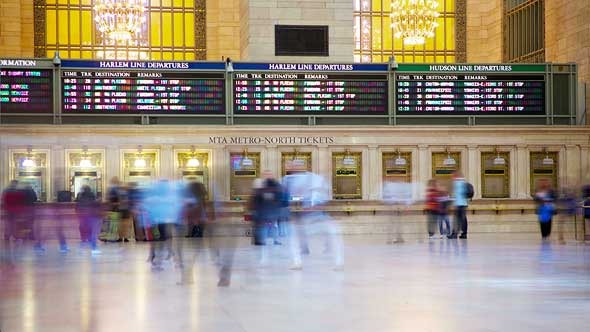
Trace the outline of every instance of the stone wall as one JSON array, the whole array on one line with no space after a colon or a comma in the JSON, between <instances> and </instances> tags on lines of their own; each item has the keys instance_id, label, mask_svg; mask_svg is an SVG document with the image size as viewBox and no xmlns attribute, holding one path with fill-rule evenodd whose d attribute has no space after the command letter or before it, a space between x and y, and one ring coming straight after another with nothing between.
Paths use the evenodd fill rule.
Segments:
<instances>
[{"instance_id":1,"label":"stone wall","mask_svg":"<svg viewBox=\"0 0 590 332\"><path fill-rule=\"evenodd\" d=\"M230 57L232 59L236 60L240 59L240 47L241 43L240 34L240 25L241 21L248 18L241 17L240 6L243 0L225 0L221 1L215 0L206 0L207 55L207 59L218 61L224 58Z\"/></svg>"},{"instance_id":2,"label":"stone wall","mask_svg":"<svg viewBox=\"0 0 590 332\"><path fill-rule=\"evenodd\" d=\"M248 0L247 11L244 16L248 18L247 26L242 29L244 43L241 50L243 60L262 61L334 62L353 62L353 23L352 10L353 2L349 0L303 0L297 1L275 0ZM329 57L279 57L275 56L274 26L278 24L295 25L329 25Z\"/></svg>"},{"instance_id":3,"label":"stone wall","mask_svg":"<svg viewBox=\"0 0 590 332\"><path fill-rule=\"evenodd\" d=\"M502 0L490 0L486 1L474 0L467 0L467 62L476 63L497 63L502 61Z\"/></svg>"},{"instance_id":4,"label":"stone wall","mask_svg":"<svg viewBox=\"0 0 590 332\"><path fill-rule=\"evenodd\" d=\"M33 6L33 1L29 0L0 0L0 57L33 57L34 53Z\"/></svg>"},{"instance_id":5,"label":"stone wall","mask_svg":"<svg viewBox=\"0 0 590 332\"><path fill-rule=\"evenodd\" d=\"M574 62L578 64L578 81L581 87L586 83L585 92L586 124L590 124L590 1L584 0L552 0L550 1L545 1L545 31L546 61L551 62Z\"/></svg>"}]
</instances>

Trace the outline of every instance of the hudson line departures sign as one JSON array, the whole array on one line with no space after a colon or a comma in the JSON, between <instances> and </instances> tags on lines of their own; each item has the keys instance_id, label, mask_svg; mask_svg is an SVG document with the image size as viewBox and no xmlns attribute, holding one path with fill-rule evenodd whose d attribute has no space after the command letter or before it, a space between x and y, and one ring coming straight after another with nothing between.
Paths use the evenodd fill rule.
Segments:
<instances>
[{"instance_id":1,"label":"hudson line departures sign","mask_svg":"<svg viewBox=\"0 0 590 332\"><path fill-rule=\"evenodd\" d=\"M62 89L62 108L64 113L110 113L187 114L225 114L225 94L224 63L124 61L79 61L72 60L63 62L61 75Z\"/></svg>"},{"instance_id":2,"label":"hudson line departures sign","mask_svg":"<svg viewBox=\"0 0 590 332\"><path fill-rule=\"evenodd\" d=\"M53 113L53 69L41 68L36 59L0 59L0 112L5 113Z\"/></svg>"},{"instance_id":3,"label":"hudson line departures sign","mask_svg":"<svg viewBox=\"0 0 590 332\"><path fill-rule=\"evenodd\" d=\"M545 84L544 65L496 65L458 64L456 65L401 65L395 76L395 91L396 111L398 115L409 114L415 115L428 114L545 114Z\"/></svg>"},{"instance_id":4,"label":"hudson line departures sign","mask_svg":"<svg viewBox=\"0 0 590 332\"><path fill-rule=\"evenodd\" d=\"M236 63L233 84L234 114L335 114L369 114L382 115L388 113L388 78L386 65L354 64L313 64L291 63L265 64L255 63Z\"/></svg>"}]
</instances>

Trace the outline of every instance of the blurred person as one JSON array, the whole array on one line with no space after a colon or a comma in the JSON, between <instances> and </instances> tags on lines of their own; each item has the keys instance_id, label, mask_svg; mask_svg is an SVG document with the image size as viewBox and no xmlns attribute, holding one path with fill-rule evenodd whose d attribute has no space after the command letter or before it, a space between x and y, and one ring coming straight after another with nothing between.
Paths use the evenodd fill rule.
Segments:
<instances>
[{"instance_id":1,"label":"blurred person","mask_svg":"<svg viewBox=\"0 0 590 332\"><path fill-rule=\"evenodd\" d=\"M131 182L128 186L127 196L128 202L128 207L131 221L131 225L134 235L136 241L145 241L146 237L145 234L145 230L143 220L144 215L143 211L141 207L141 203L143 196L142 190L138 188L137 183Z\"/></svg>"},{"instance_id":2,"label":"blurred person","mask_svg":"<svg viewBox=\"0 0 590 332\"><path fill-rule=\"evenodd\" d=\"M425 206L425 211L427 214L427 231L430 239L434 238L438 222L440 215L441 208L440 199L441 194L439 190L437 181L434 179L430 179L427 186Z\"/></svg>"},{"instance_id":3,"label":"blurred person","mask_svg":"<svg viewBox=\"0 0 590 332\"><path fill-rule=\"evenodd\" d=\"M543 179L538 182L536 191L534 195L534 200L537 204L536 213L537 213L541 231L542 238L545 240L550 236L551 231L553 214L555 213L555 208L554 203L556 198L555 193L551 187L549 180Z\"/></svg>"},{"instance_id":4,"label":"blurred person","mask_svg":"<svg viewBox=\"0 0 590 332\"><path fill-rule=\"evenodd\" d=\"M585 223L584 227L585 231L584 237L585 235L590 233L590 186L584 186L582 192L582 202L581 202L583 217Z\"/></svg>"},{"instance_id":5,"label":"blurred person","mask_svg":"<svg viewBox=\"0 0 590 332\"><path fill-rule=\"evenodd\" d=\"M185 193L185 212L187 228L187 232L186 237L203 237L204 228L207 218L206 202L207 192L203 183L197 182L196 181L188 183Z\"/></svg>"},{"instance_id":6,"label":"blurred person","mask_svg":"<svg viewBox=\"0 0 590 332\"><path fill-rule=\"evenodd\" d=\"M383 193L383 201L391 206L393 216L391 222L392 228L389 233L389 238L386 244L403 243L404 241L402 234L402 226L403 228L402 219L403 215L409 208L413 201L412 195L413 189L413 184L404 182L400 178L384 184Z\"/></svg>"},{"instance_id":7,"label":"blurred person","mask_svg":"<svg viewBox=\"0 0 590 332\"><path fill-rule=\"evenodd\" d=\"M254 225L254 244L258 246L266 246L269 235L272 235L274 244L280 244L275 236L275 230L280 213L282 204L283 190L280 184L273 177L271 171L263 171L264 178L260 188L255 188L251 203L252 217ZM266 264L268 254L266 248L261 248L260 264Z\"/></svg>"},{"instance_id":8,"label":"blurred person","mask_svg":"<svg viewBox=\"0 0 590 332\"><path fill-rule=\"evenodd\" d=\"M143 202L143 206L151 223L157 225L160 237L158 241L150 242L149 262L150 261L154 270L162 270L162 266L163 260L167 260L175 257L178 265L182 265L182 255L180 251L173 253L172 237L175 232L175 225L179 224L181 219L182 205L182 198L181 189L176 183L163 179L151 185L147 192Z\"/></svg>"},{"instance_id":9,"label":"blurred person","mask_svg":"<svg viewBox=\"0 0 590 332\"><path fill-rule=\"evenodd\" d=\"M22 190L24 195L23 206L23 236L28 239L37 241L36 236L41 234L36 234L35 230L40 230L35 224L36 215L35 204L38 198L33 188L30 184L26 184Z\"/></svg>"},{"instance_id":10,"label":"blurred person","mask_svg":"<svg viewBox=\"0 0 590 332\"><path fill-rule=\"evenodd\" d=\"M119 240L119 224L121 215L120 213L121 195L121 191L119 179L117 177L113 177L110 182L110 187L107 193L107 199L108 205L107 214L105 220L103 221L101 234L99 235L100 240L110 242L115 242Z\"/></svg>"},{"instance_id":11,"label":"blurred person","mask_svg":"<svg viewBox=\"0 0 590 332\"><path fill-rule=\"evenodd\" d=\"M443 236L452 234L449 218L449 208L452 202L448 192L441 187L439 198L439 217L438 221L439 231L441 236L439 237L443 238Z\"/></svg>"},{"instance_id":12,"label":"blurred person","mask_svg":"<svg viewBox=\"0 0 590 332\"><path fill-rule=\"evenodd\" d=\"M131 237L132 227L132 222L131 213L129 205L128 189L128 185L121 185L119 188L119 220L118 237L117 242L128 242Z\"/></svg>"},{"instance_id":13,"label":"blurred person","mask_svg":"<svg viewBox=\"0 0 590 332\"><path fill-rule=\"evenodd\" d=\"M329 199L329 194L330 190L328 184L322 176L309 172L298 173L300 174L289 175L290 179L286 180L289 184L288 192L291 197L299 197L302 211L295 222L289 224L297 230L290 232L290 245L293 261L292 270L302 270L302 254L309 253L307 238L308 234L317 234L325 236L325 245L332 253L336 270L341 270L343 266L342 240L337 226L329 215L321 210L321 206L325 204Z\"/></svg>"},{"instance_id":14,"label":"blurred person","mask_svg":"<svg viewBox=\"0 0 590 332\"><path fill-rule=\"evenodd\" d=\"M565 223L569 222L573 222L576 216L578 202L576 197L575 190L571 188L565 187L561 190L558 201L558 221L557 225L558 241L561 244L565 244L564 231Z\"/></svg>"},{"instance_id":15,"label":"blurred person","mask_svg":"<svg viewBox=\"0 0 590 332\"><path fill-rule=\"evenodd\" d=\"M453 232L447 237L451 239L456 239L459 232L460 232L459 238L463 239L467 239L468 222L466 215L466 210L468 206L469 190L468 185L460 171L455 171L453 174L453 203L455 210L455 217L453 225Z\"/></svg>"},{"instance_id":16,"label":"blurred person","mask_svg":"<svg viewBox=\"0 0 590 332\"><path fill-rule=\"evenodd\" d=\"M24 192L18 189L18 180L12 180L7 188L3 191L1 199L3 209L5 214L4 223L4 240L8 241L12 238L17 239L17 231L24 208L25 196Z\"/></svg>"},{"instance_id":17,"label":"blurred person","mask_svg":"<svg viewBox=\"0 0 590 332\"><path fill-rule=\"evenodd\" d=\"M91 188L87 185L83 185L76 198L76 211L80 225L80 234L82 243L88 243L90 246L92 254L101 254L97 247L97 238L101 220L101 208L100 204Z\"/></svg>"}]
</instances>

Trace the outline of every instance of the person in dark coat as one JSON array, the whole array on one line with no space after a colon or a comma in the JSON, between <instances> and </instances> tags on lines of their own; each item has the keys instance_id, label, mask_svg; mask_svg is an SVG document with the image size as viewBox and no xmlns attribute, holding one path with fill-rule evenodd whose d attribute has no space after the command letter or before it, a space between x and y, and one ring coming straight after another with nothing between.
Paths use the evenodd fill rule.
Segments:
<instances>
[{"instance_id":1,"label":"person in dark coat","mask_svg":"<svg viewBox=\"0 0 590 332\"><path fill-rule=\"evenodd\" d=\"M100 253L96 245L99 227L101 222L100 204L92 190L88 185L84 185L81 189L76 198L76 210L80 225L79 225L81 240L90 244L91 249L93 254L97 254Z\"/></svg>"}]
</instances>

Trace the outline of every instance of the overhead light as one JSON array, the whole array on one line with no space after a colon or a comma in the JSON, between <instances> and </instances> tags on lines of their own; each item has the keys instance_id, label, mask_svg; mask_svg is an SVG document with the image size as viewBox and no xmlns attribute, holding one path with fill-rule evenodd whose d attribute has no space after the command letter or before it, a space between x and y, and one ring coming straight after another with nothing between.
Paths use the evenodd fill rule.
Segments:
<instances>
[{"instance_id":1,"label":"overhead light","mask_svg":"<svg viewBox=\"0 0 590 332\"><path fill-rule=\"evenodd\" d=\"M292 167L304 167L306 163L304 159L296 158L297 159L293 159L291 162Z\"/></svg>"},{"instance_id":2,"label":"overhead light","mask_svg":"<svg viewBox=\"0 0 590 332\"><path fill-rule=\"evenodd\" d=\"M93 166L92 162L91 161L88 157L81 159L79 166L79 167L84 168L92 168Z\"/></svg>"},{"instance_id":3,"label":"overhead light","mask_svg":"<svg viewBox=\"0 0 590 332\"><path fill-rule=\"evenodd\" d=\"M348 156L343 159L342 164L346 166L352 166L356 165L356 160L353 158Z\"/></svg>"},{"instance_id":4,"label":"overhead light","mask_svg":"<svg viewBox=\"0 0 590 332\"><path fill-rule=\"evenodd\" d=\"M35 161L29 157L26 158L26 159L22 161L22 167L29 168L33 168L37 166Z\"/></svg>"},{"instance_id":5,"label":"overhead light","mask_svg":"<svg viewBox=\"0 0 590 332\"><path fill-rule=\"evenodd\" d=\"M187 161L187 167L199 167L200 165L200 161L193 156L192 158Z\"/></svg>"},{"instance_id":6,"label":"overhead light","mask_svg":"<svg viewBox=\"0 0 590 332\"><path fill-rule=\"evenodd\" d=\"M450 153L448 153L447 156L447 158L443 160L443 165L446 166L454 166L456 165L456 161L455 159L451 157Z\"/></svg>"},{"instance_id":7,"label":"overhead light","mask_svg":"<svg viewBox=\"0 0 590 332\"><path fill-rule=\"evenodd\" d=\"M241 165L244 166L250 167L253 166L253 160L247 157L244 157L241 161Z\"/></svg>"},{"instance_id":8,"label":"overhead light","mask_svg":"<svg viewBox=\"0 0 590 332\"><path fill-rule=\"evenodd\" d=\"M136 159L135 159L134 163L134 167L137 168L145 168L147 165L146 160L141 157L140 157Z\"/></svg>"},{"instance_id":9,"label":"overhead light","mask_svg":"<svg viewBox=\"0 0 590 332\"><path fill-rule=\"evenodd\" d=\"M554 160L551 157L550 158L546 149L544 149L544 151L546 155L544 159L542 160L542 164L548 166L550 166L554 164Z\"/></svg>"},{"instance_id":10,"label":"overhead light","mask_svg":"<svg viewBox=\"0 0 590 332\"><path fill-rule=\"evenodd\" d=\"M495 159L494 157L493 164L495 165L499 165L497 166L503 165L507 164L506 163L505 159L503 157L499 156L498 155Z\"/></svg>"},{"instance_id":11,"label":"overhead light","mask_svg":"<svg viewBox=\"0 0 590 332\"><path fill-rule=\"evenodd\" d=\"M145 16L146 10L141 0L97 0L94 8L94 16L97 29L101 32L104 37L109 40L115 45L120 45L129 42L133 42L139 39L143 25L147 20Z\"/></svg>"},{"instance_id":12,"label":"overhead light","mask_svg":"<svg viewBox=\"0 0 590 332\"><path fill-rule=\"evenodd\" d=\"M407 163L406 159L402 157L400 152L399 150L397 151L398 155L397 157L394 161L394 164L397 166L405 166Z\"/></svg>"}]
</instances>

